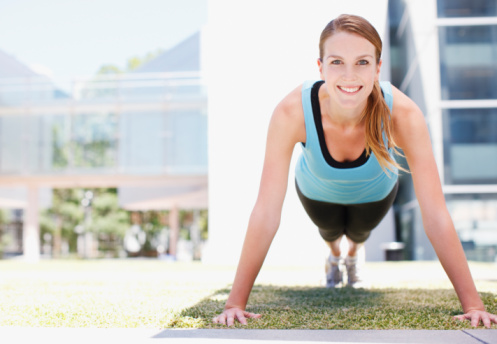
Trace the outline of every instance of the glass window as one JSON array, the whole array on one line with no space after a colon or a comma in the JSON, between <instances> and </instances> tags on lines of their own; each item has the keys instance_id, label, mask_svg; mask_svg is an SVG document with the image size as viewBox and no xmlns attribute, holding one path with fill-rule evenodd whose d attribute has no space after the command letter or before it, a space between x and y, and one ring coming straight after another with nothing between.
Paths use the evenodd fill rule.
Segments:
<instances>
[{"instance_id":1,"label":"glass window","mask_svg":"<svg viewBox=\"0 0 497 344\"><path fill-rule=\"evenodd\" d=\"M26 140L23 139L27 137L27 135L23 135L23 128L26 121L25 116L17 115L10 116L0 116L0 172L9 174L16 173L21 173L24 165L23 153L26 151Z\"/></svg>"},{"instance_id":2,"label":"glass window","mask_svg":"<svg viewBox=\"0 0 497 344\"><path fill-rule=\"evenodd\" d=\"M472 26L440 27L439 30L442 99L446 100L461 99L493 99L497 98L497 26Z\"/></svg>"},{"instance_id":3,"label":"glass window","mask_svg":"<svg viewBox=\"0 0 497 344\"><path fill-rule=\"evenodd\" d=\"M445 180L446 184L485 184L497 182L497 109L453 109L449 110L445 110L443 115L444 133L444 150Z\"/></svg>"},{"instance_id":4,"label":"glass window","mask_svg":"<svg viewBox=\"0 0 497 344\"><path fill-rule=\"evenodd\" d=\"M158 173L187 174L206 173L207 169L207 117L199 110L176 110L161 112L125 112L121 114L119 130L120 141L119 148L119 156L120 168L126 173Z\"/></svg>"},{"instance_id":5,"label":"glass window","mask_svg":"<svg viewBox=\"0 0 497 344\"><path fill-rule=\"evenodd\" d=\"M459 17L476 17L497 16L497 0L438 0L437 2L438 18Z\"/></svg>"},{"instance_id":6,"label":"glass window","mask_svg":"<svg viewBox=\"0 0 497 344\"><path fill-rule=\"evenodd\" d=\"M455 227L464 249L468 260L496 262L497 256L497 194L456 194L454 195L446 195L447 206L454 222Z\"/></svg>"},{"instance_id":7,"label":"glass window","mask_svg":"<svg viewBox=\"0 0 497 344\"><path fill-rule=\"evenodd\" d=\"M405 29L404 31L402 37L398 37L399 28L401 19L405 10L405 5L404 1L398 0L389 1L389 35L390 47L391 81L395 86L400 86L407 72L408 67L406 54L407 50L406 43L407 45L407 40L405 36Z\"/></svg>"}]
</instances>

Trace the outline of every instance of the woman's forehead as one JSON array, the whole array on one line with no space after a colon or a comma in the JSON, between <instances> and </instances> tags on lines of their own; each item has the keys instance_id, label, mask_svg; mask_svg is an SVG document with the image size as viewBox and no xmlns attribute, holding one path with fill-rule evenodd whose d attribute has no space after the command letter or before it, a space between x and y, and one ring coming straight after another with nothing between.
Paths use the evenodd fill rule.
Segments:
<instances>
[{"instance_id":1,"label":"woman's forehead","mask_svg":"<svg viewBox=\"0 0 497 344\"><path fill-rule=\"evenodd\" d=\"M343 55L358 57L363 56L370 55L374 57L376 53L376 50L373 44L365 38L357 34L343 31L334 34L327 39L324 43L325 57L331 56L346 57Z\"/></svg>"}]
</instances>

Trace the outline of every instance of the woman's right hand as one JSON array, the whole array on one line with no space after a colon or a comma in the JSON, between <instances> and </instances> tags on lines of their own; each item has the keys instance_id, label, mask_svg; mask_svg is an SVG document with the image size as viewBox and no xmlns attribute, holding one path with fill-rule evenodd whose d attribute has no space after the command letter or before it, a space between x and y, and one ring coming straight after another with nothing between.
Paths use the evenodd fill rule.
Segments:
<instances>
[{"instance_id":1,"label":"woman's right hand","mask_svg":"<svg viewBox=\"0 0 497 344\"><path fill-rule=\"evenodd\" d=\"M261 317L263 315L247 312L242 309L234 307L234 308L225 309L222 313L213 319L213 323L225 325L230 326L234 326L235 319L239 321L243 325L247 325L247 318L251 318L256 319Z\"/></svg>"}]
</instances>

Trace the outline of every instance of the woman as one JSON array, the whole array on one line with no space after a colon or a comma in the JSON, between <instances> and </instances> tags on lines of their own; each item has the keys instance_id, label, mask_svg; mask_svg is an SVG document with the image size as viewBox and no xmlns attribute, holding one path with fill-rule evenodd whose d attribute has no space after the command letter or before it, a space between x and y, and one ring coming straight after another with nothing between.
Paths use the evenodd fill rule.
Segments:
<instances>
[{"instance_id":1,"label":"woman","mask_svg":"<svg viewBox=\"0 0 497 344\"><path fill-rule=\"evenodd\" d=\"M349 15L341 15L326 26L321 35L318 65L322 81L300 85L282 100L275 109L269 126L264 165L258 198L251 215L234 283L223 313L214 318L213 322L232 326L236 318L241 324L247 324L247 318L258 318L262 315L244 311L249 295L279 225L282 206L286 191L290 161L295 144L301 143L303 152L297 164L295 175L297 191L305 209L331 250L327 278L327 288L342 284L340 241L346 236L349 247L345 261L349 284L354 285L359 281L356 273L357 251L368 237L372 229L381 221L395 198L399 166L392 157L396 147L402 148L407 160L422 213L425 230L440 260L454 287L465 313L455 318L468 319L474 327L481 322L487 327L497 322L497 316L487 313L474 285L462 248L446 206L428 132L423 115L413 101L388 83L379 83L382 44L379 35L371 24L361 17Z\"/></svg>"}]
</instances>

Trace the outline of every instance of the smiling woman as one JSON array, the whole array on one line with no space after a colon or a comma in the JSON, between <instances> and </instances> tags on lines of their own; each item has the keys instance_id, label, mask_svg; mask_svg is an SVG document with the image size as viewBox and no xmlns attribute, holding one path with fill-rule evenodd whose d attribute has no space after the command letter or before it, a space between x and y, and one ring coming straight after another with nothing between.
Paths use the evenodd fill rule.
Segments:
<instances>
[{"instance_id":1,"label":"smiling woman","mask_svg":"<svg viewBox=\"0 0 497 344\"><path fill-rule=\"evenodd\" d=\"M302 144L302 153L296 165L295 177L297 192L306 211L331 251L327 264L326 287L333 288L344 285L359 287L362 282L357 263L357 252L390 208L396 196L398 173L401 168L393 158L397 147L402 149L412 173L415 191L422 211L425 230L460 300L464 314L457 319L470 319L473 327L482 322L487 328L497 321L497 316L487 313L474 285L462 248L446 206L428 132L423 115L416 104L388 82L379 82L382 42L375 28L361 16L341 15L326 26L321 35L318 65L322 80L306 82L296 88L276 106L269 126L264 164L258 198L251 215L234 283L223 313L213 319L215 323L233 325L236 319L245 325L248 318L258 318L262 316L245 310L250 293L280 223L282 206L286 193L290 162L295 144ZM344 237L349 243L349 249L344 259L339 244ZM347 276L346 284L343 278L344 271Z\"/></svg>"}]
</instances>

